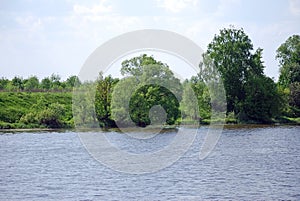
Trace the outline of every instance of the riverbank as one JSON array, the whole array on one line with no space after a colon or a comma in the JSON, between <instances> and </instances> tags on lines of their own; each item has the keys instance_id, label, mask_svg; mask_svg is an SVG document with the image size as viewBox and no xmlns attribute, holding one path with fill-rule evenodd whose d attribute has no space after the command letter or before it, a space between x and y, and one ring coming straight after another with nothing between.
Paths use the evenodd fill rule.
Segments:
<instances>
[{"instance_id":1,"label":"riverbank","mask_svg":"<svg viewBox=\"0 0 300 201\"><path fill-rule=\"evenodd\" d=\"M72 92L0 92L0 130L18 130L22 131L38 130L67 129L75 129L72 111ZM228 125L237 124L237 125L250 124L259 124L256 122L240 122L231 115L224 120L220 119L202 119L199 125L208 125L212 123L224 122ZM300 125L300 117L296 118L292 118L283 116L276 119L272 119L272 121L265 125ZM185 120L179 125L183 126L194 125L194 120L189 121ZM119 130L116 128L110 128L112 129Z\"/></svg>"},{"instance_id":2,"label":"riverbank","mask_svg":"<svg viewBox=\"0 0 300 201\"><path fill-rule=\"evenodd\" d=\"M74 127L72 111L72 92L0 92L0 129L31 129L36 128L40 129L59 128L70 128Z\"/></svg>"}]
</instances>

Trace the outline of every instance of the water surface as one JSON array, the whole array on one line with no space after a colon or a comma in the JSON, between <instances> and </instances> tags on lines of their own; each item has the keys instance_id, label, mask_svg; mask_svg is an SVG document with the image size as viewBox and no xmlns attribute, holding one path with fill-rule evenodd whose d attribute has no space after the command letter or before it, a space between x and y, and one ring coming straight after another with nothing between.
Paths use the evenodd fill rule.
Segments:
<instances>
[{"instance_id":1,"label":"water surface","mask_svg":"<svg viewBox=\"0 0 300 201\"><path fill-rule=\"evenodd\" d=\"M0 136L0 200L148 200L227 200L279 200L300 200L300 176L300 127L284 126L274 127L243 127L239 128L231 127L225 129L216 147L209 157L202 161L198 160L199 150L203 140L203 131L208 128L201 128L191 148L173 165L158 172L140 175L135 175L117 172L106 167L92 158L82 145L76 133L72 132L43 132L7 134L3 132ZM121 149L135 153L139 153L158 150L167 145L174 136L174 132L158 135L154 138L143 140L133 139L126 135L111 132L107 134L110 141Z\"/></svg>"}]
</instances>

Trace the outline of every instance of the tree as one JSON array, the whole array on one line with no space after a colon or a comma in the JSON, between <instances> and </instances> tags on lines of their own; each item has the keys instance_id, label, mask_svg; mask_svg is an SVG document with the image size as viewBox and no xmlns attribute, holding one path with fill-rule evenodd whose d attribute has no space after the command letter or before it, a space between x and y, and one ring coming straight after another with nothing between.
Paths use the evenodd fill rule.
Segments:
<instances>
[{"instance_id":1,"label":"tree","mask_svg":"<svg viewBox=\"0 0 300 201\"><path fill-rule=\"evenodd\" d=\"M47 91L51 89L51 81L49 77L45 77L47 78L42 79L41 84L41 88Z\"/></svg>"},{"instance_id":2,"label":"tree","mask_svg":"<svg viewBox=\"0 0 300 201\"><path fill-rule=\"evenodd\" d=\"M245 87L245 91L246 97L244 101L240 106L240 113L238 114L240 121L252 121L257 122L268 123L272 122L272 118L277 116L279 113L279 108L281 107L280 102L279 96L276 84L272 79L265 76L254 76L248 79L251 79L246 83Z\"/></svg>"},{"instance_id":3,"label":"tree","mask_svg":"<svg viewBox=\"0 0 300 201\"><path fill-rule=\"evenodd\" d=\"M213 40L208 46L207 53L203 56L206 56L213 60L214 64L218 71L221 75L224 85L226 91L227 105L227 113L234 111L236 115L239 111L237 105L244 100L246 95L244 88L245 84L251 76L256 75L263 75L263 66L261 60L261 55L262 51L260 48L253 53L252 54L253 46L249 38L242 29L229 28L221 30L219 35L216 35Z\"/></svg>"},{"instance_id":4,"label":"tree","mask_svg":"<svg viewBox=\"0 0 300 201\"><path fill-rule=\"evenodd\" d=\"M50 77L51 85L51 89L58 90L56 89L60 89L61 84L60 79L61 81L61 77L57 74L52 74Z\"/></svg>"},{"instance_id":5,"label":"tree","mask_svg":"<svg viewBox=\"0 0 300 201\"><path fill-rule=\"evenodd\" d=\"M236 29L231 27L231 28L221 30L219 35L214 37L213 41L208 45L208 49L204 55L204 62L212 59L213 65L207 65L210 67L204 70L213 72L214 68L219 72L224 84L226 92L227 106L227 115L234 111L234 115L241 121L262 122L269 122L274 117L278 116L278 107L280 107L281 103L279 96L279 92L273 80L265 76L263 72L264 68L262 60L262 49L259 48L253 53L253 46L249 38L242 29ZM207 73L204 72L204 78Z\"/></svg>"},{"instance_id":6,"label":"tree","mask_svg":"<svg viewBox=\"0 0 300 201\"><path fill-rule=\"evenodd\" d=\"M180 104L181 110L184 116L185 117L196 120L199 118L199 113L197 109L196 107L195 109L195 105L198 105L197 99L193 98L195 95L193 90L191 86L190 87L191 83L187 80L186 80L183 85L183 91L182 100Z\"/></svg>"},{"instance_id":7,"label":"tree","mask_svg":"<svg viewBox=\"0 0 300 201\"><path fill-rule=\"evenodd\" d=\"M74 122L76 126L83 128L97 127L99 126L96 115L95 106L95 95L96 91L95 88L97 87L96 82L92 81L86 81L81 83L77 86L76 87L73 92L72 103L72 109L74 118Z\"/></svg>"},{"instance_id":8,"label":"tree","mask_svg":"<svg viewBox=\"0 0 300 201\"><path fill-rule=\"evenodd\" d=\"M156 119L153 117L149 118L149 113L154 106L160 105L167 113L166 124L174 124L176 120L180 117L179 103L182 95L182 88L179 79L175 78L174 75L167 65L155 60L152 56L148 56L144 53L143 55L127 60L123 61L121 71L122 75L128 76L120 81L114 90L112 98L112 118L118 122L121 122L122 126L129 126L134 125L144 127L151 124L151 118ZM154 108L153 110L153 114L158 112Z\"/></svg>"},{"instance_id":9,"label":"tree","mask_svg":"<svg viewBox=\"0 0 300 201\"><path fill-rule=\"evenodd\" d=\"M136 57L129 59L131 60L126 60L122 62L121 74L124 75L129 75L134 76L137 78L142 75L144 70L145 70L144 66L152 65L156 64L160 66L166 66L164 67L168 66L159 61L157 61L151 56L147 56L147 54L143 54L143 55ZM156 72L158 72L157 70Z\"/></svg>"},{"instance_id":10,"label":"tree","mask_svg":"<svg viewBox=\"0 0 300 201\"><path fill-rule=\"evenodd\" d=\"M49 107L41 111L38 115L39 123L46 126L46 127L53 128L59 128L63 127L63 117L65 113L65 109L62 104L57 103L53 103L49 105Z\"/></svg>"},{"instance_id":11,"label":"tree","mask_svg":"<svg viewBox=\"0 0 300 201\"><path fill-rule=\"evenodd\" d=\"M29 91L34 90L39 88L39 80L36 76L33 76L29 77L26 81L24 85L24 89Z\"/></svg>"},{"instance_id":12,"label":"tree","mask_svg":"<svg viewBox=\"0 0 300 201\"><path fill-rule=\"evenodd\" d=\"M111 115L112 119L116 122L118 126L134 126L134 123L133 123L129 113L129 107L130 97L132 97L135 90L136 90L139 83L135 77L128 77L124 79L120 79L118 83L114 88L112 95L111 106Z\"/></svg>"},{"instance_id":13,"label":"tree","mask_svg":"<svg viewBox=\"0 0 300 201\"><path fill-rule=\"evenodd\" d=\"M289 89L290 89L289 104L291 107L292 116L295 117L299 117L300 115L300 82L293 82L292 84L291 82Z\"/></svg>"},{"instance_id":14,"label":"tree","mask_svg":"<svg viewBox=\"0 0 300 201\"><path fill-rule=\"evenodd\" d=\"M279 82L279 87L284 93L285 91L284 95L288 97L284 99L287 106L286 107L287 115L293 117L299 117L300 115L299 93L300 73L300 35L293 35L288 38L277 50L276 58L279 60L280 70Z\"/></svg>"},{"instance_id":15,"label":"tree","mask_svg":"<svg viewBox=\"0 0 300 201\"><path fill-rule=\"evenodd\" d=\"M175 96L171 91L164 87L157 85L144 85L137 89L134 93L130 100L129 106L129 110L131 118L137 126L144 127L152 123L150 119L149 113L151 109L155 106L161 106L167 114L166 123L170 125L174 124L179 117L180 117L179 102ZM156 116L152 118L157 118ZM165 123L164 121L160 123Z\"/></svg>"},{"instance_id":16,"label":"tree","mask_svg":"<svg viewBox=\"0 0 300 201\"><path fill-rule=\"evenodd\" d=\"M290 84L294 82L300 82L300 35L292 35L294 36L290 36L277 50L276 53L276 58L279 60L280 68L279 84L284 87L284 88L289 87Z\"/></svg>"},{"instance_id":17,"label":"tree","mask_svg":"<svg viewBox=\"0 0 300 201\"><path fill-rule=\"evenodd\" d=\"M184 115L187 115L187 119L188 118L196 120L200 120L207 119L211 117L211 109L210 100L211 102L209 91L207 85L197 76L193 76L190 80L186 80L183 85L183 94L181 104L181 108ZM196 105L199 108L195 108Z\"/></svg>"},{"instance_id":18,"label":"tree","mask_svg":"<svg viewBox=\"0 0 300 201\"><path fill-rule=\"evenodd\" d=\"M4 90L7 89L8 85L10 82L10 80L6 78L2 77L0 80L0 90Z\"/></svg>"},{"instance_id":19,"label":"tree","mask_svg":"<svg viewBox=\"0 0 300 201\"><path fill-rule=\"evenodd\" d=\"M118 82L120 80L116 79L115 79L110 76L103 78L103 76L101 72L100 74L97 81L97 87L95 97L95 107L97 118L99 122L100 127L114 127L116 126L115 122L111 117L111 103L112 95L114 87Z\"/></svg>"},{"instance_id":20,"label":"tree","mask_svg":"<svg viewBox=\"0 0 300 201\"><path fill-rule=\"evenodd\" d=\"M72 89L75 85L76 84L80 84L80 81L78 77L76 76L71 76L69 77L68 77L65 83L66 83L66 87L70 89Z\"/></svg>"},{"instance_id":21,"label":"tree","mask_svg":"<svg viewBox=\"0 0 300 201\"><path fill-rule=\"evenodd\" d=\"M24 88L23 82L23 78L15 76L12 80L12 82L11 82L14 89L21 90L25 89Z\"/></svg>"}]
</instances>

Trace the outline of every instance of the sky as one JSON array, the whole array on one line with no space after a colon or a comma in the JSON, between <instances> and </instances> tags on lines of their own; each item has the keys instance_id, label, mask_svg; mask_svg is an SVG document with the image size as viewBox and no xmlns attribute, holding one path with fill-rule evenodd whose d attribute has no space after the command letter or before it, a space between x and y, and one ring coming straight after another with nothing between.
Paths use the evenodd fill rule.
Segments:
<instances>
[{"instance_id":1,"label":"sky","mask_svg":"<svg viewBox=\"0 0 300 201\"><path fill-rule=\"evenodd\" d=\"M255 50L259 47L263 49L263 58L266 75L277 80L279 75L278 63L275 59L276 50L289 36L300 33L300 0L173 0L100 0L96 1L88 0L83 1L75 0L19 0L11 1L0 0L0 77L12 78L17 75L25 78L35 75L41 78L49 76L53 73L61 75L63 80L72 75L78 75L85 61L93 51L107 41L126 32L144 29L161 29L175 32L192 40L204 50L212 40L215 34L219 34L219 30L233 25L237 28L243 28L252 41Z\"/></svg>"}]
</instances>

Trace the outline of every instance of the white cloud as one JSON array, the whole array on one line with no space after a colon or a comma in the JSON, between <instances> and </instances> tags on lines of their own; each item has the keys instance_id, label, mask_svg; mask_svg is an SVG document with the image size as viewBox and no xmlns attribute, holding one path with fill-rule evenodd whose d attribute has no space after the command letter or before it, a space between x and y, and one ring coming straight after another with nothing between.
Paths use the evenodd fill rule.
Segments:
<instances>
[{"instance_id":1,"label":"white cloud","mask_svg":"<svg viewBox=\"0 0 300 201\"><path fill-rule=\"evenodd\" d=\"M198 2L198 0L157 0L157 3L158 7L161 7L167 10L168 11L172 12L177 13L188 7L196 6Z\"/></svg>"},{"instance_id":2,"label":"white cloud","mask_svg":"<svg viewBox=\"0 0 300 201\"><path fill-rule=\"evenodd\" d=\"M106 4L106 1L101 1L100 4L88 7L89 6L81 5L77 4L73 5L73 12L70 13L70 15L65 16L63 20L67 27L72 28L72 34L75 38L91 42L104 42L103 40L112 38L112 36L137 29L142 24L140 18L137 16L122 16L115 12L112 6Z\"/></svg>"},{"instance_id":3,"label":"white cloud","mask_svg":"<svg viewBox=\"0 0 300 201\"><path fill-rule=\"evenodd\" d=\"M300 0L289 0L289 7L292 14L297 16L300 15Z\"/></svg>"}]
</instances>

